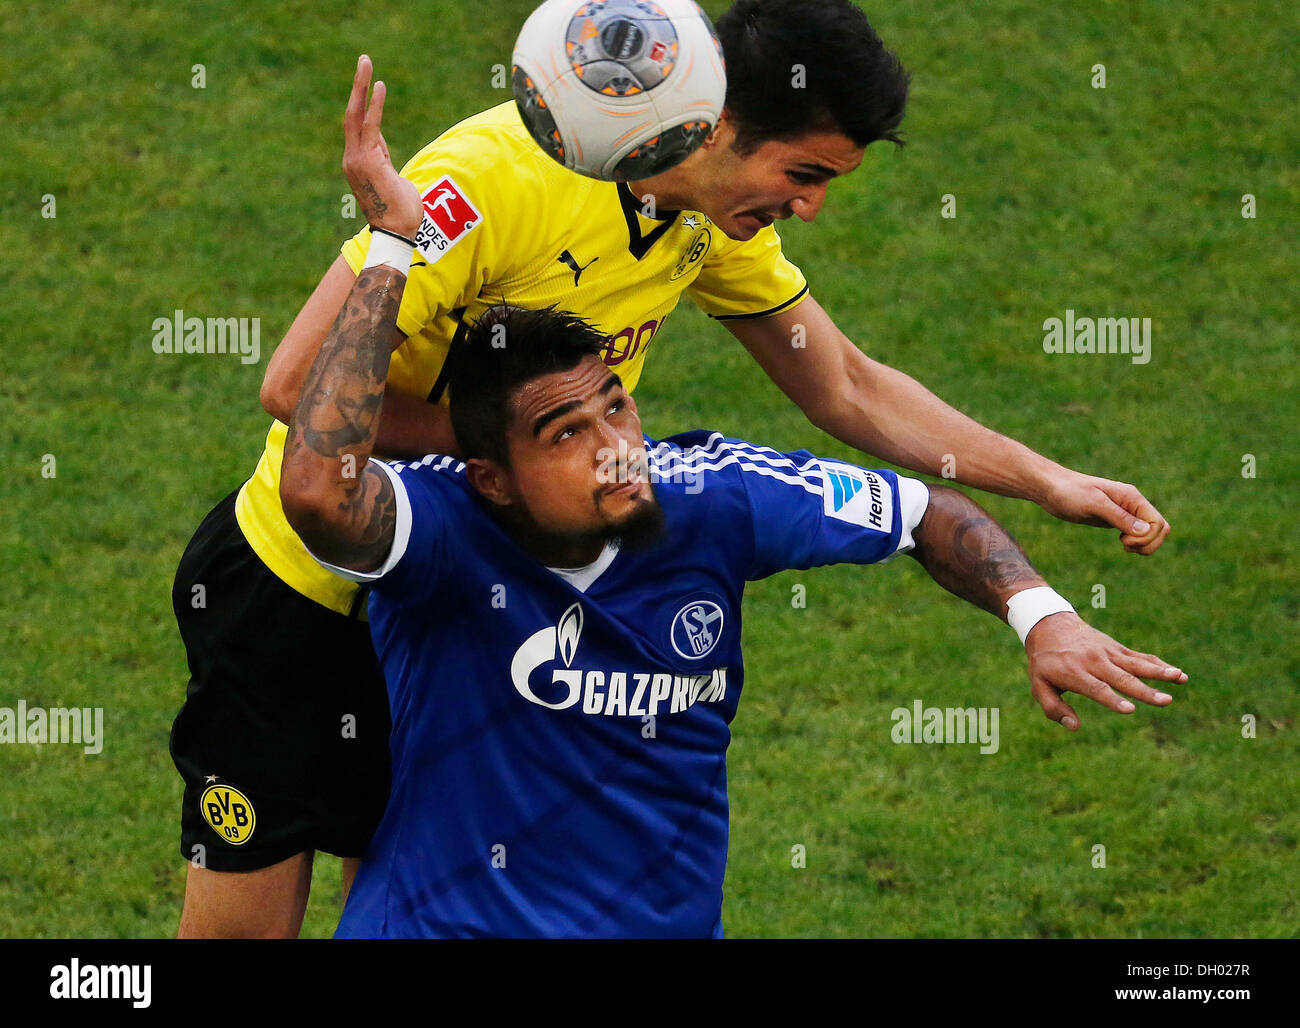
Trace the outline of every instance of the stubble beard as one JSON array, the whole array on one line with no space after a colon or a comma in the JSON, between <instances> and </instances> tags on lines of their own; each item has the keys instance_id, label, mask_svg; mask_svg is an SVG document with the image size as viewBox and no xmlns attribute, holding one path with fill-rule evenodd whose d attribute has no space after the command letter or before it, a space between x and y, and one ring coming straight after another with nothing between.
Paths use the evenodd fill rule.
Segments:
<instances>
[{"instance_id":1,"label":"stubble beard","mask_svg":"<svg viewBox=\"0 0 1300 1028\"><path fill-rule=\"evenodd\" d=\"M581 551L618 540L620 548L632 552L650 549L663 537L666 527L666 516L659 502L652 483L646 480L647 497L639 501L631 512L618 522L606 524L597 529L581 532L559 532L542 527L522 500L506 509L493 512L516 540L545 563L552 559L546 555Z\"/></svg>"}]
</instances>

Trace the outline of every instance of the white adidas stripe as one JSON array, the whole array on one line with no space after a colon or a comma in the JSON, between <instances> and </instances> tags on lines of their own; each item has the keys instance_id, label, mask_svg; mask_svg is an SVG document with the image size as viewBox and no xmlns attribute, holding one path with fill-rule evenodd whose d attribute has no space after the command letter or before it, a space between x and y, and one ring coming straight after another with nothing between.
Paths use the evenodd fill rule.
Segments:
<instances>
[{"instance_id":1,"label":"white adidas stripe","mask_svg":"<svg viewBox=\"0 0 1300 1028\"><path fill-rule=\"evenodd\" d=\"M388 466L399 473L413 468L424 467L429 467L433 470L441 471L450 468L457 473L465 467L464 463L451 456L436 454L428 454L416 462L405 462L397 461L387 462Z\"/></svg>"},{"instance_id":2,"label":"white adidas stripe","mask_svg":"<svg viewBox=\"0 0 1300 1028\"><path fill-rule=\"evenodd\" d=\"M802 488L809 493L820 497L824 495L823 481L820 471L814 469L815 459L799 464L777 451L745 444L747 449L756 452L746 452L737 445L724 440L720 433L716 433L705 442L680 451L670 445L661 443L648 453L653 471L666 478L676 475L720 470L734 464L744 471L769 477Z\"/></svg>"}]
</instances>

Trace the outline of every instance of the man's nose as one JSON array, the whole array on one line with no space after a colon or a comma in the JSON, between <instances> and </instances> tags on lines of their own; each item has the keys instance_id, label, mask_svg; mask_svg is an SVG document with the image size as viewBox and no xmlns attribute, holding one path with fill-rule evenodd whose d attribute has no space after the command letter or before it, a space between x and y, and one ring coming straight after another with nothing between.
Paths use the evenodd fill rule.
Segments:
<instances>
[{"instance_id":1,"label":"man's nose","mask_svg":"<svg viewBox=\"0 0 1300 1028\"><path fill-rule=\"evenodd\" d=\"M597 433L597 440L599 444L599 449L597 457L597 462L602 464L609 451L613 451L616 459L621 459L625 451L626 443L622 452L620 448L620 441L621 437L615 426L606 419L602 419L598 422Z\"/></svg>"},{"instance_id":2,"label":"man's nose","mask_svg":"<svg viewBox=\"0 0 1300 1028\"><path fill-rule=\"evenodd\" d=\"M826 195L826 185L823 184L805 192L791 201L791 207L795 215L805 222L812 222L820 211L824 203Z\"/></svg>"}]
</instances>

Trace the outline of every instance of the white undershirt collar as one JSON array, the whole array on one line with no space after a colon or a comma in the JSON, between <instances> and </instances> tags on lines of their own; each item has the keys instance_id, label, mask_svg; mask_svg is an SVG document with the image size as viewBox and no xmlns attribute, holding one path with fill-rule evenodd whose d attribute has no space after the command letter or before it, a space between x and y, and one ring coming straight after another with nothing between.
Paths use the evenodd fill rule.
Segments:
<instances>
[{"instance_id":1,"label":"white undershirt collar","mask_svg":"<svg viewBox=\"0 0 1300 1028\"><path fill-rule=\"evenodd\" d=\"M568 569L548 567L547 569L567 581L580 592L585 592L600 576L608 567L617 555L621 544L619 539L607 541L601 553L595 561L580 568Z\"/></svg>"}]
</instances>

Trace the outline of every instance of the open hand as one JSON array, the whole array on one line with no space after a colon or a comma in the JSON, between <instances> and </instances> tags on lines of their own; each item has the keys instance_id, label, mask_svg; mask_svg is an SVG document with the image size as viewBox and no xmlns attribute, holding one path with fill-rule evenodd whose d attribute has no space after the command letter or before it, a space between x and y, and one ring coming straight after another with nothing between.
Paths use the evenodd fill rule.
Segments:
<instances>
[{"instance_id":1,"label":"open hand","mask_svg":"<svg viewBox=\"0 0 1300 1028\"><path fill-rule=\"evenodd\" d=\"M359 59L344 119L345 148L342 168L369 224L411 238L416 235L423 219L422 199L415 184L401 177L393 166L381 130L381 123L386 87L382 81L376 82L369 104L366 97L372 73L371 59L363 54Z\"/></svg>"},{"instance_id":2,"label":"open hand","mask_svg":"<svg viewBox=\"0 0 1300 1028\"><path fill-rule=\"evenodd\" d=\"M1084 622L1076 613L1064 612L1044 617L1030 631L1024 643L1028 654L1031 692L1048 718L1075 732L1079 726L1079 716L1062 697L1063 692L1078 692L1119 713L1133 713L1135 706L1127 697L1155 706L1168 706L1173 697L1148 686L1140 679L1153 679L1181 684L1187 681L1187 675L1155 655L1131 650Z\"/></svg>"}]
</instances>

